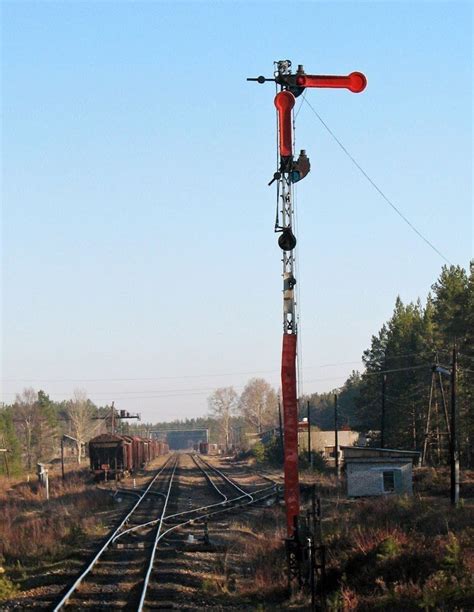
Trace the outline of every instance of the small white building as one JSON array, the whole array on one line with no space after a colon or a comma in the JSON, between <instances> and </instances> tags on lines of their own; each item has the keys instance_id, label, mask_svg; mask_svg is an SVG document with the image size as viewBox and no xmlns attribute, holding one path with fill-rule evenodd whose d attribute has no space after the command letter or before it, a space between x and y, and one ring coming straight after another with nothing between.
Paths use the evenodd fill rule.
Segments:
<instances>
[{"instance_id":1,"label":"small white building","mask_svg":"<svg viewBox=\"0 0 474 612\"><path fill-rule=\"evenodd\" d=\"M363 447L346 446L342 448L346 470L347 492L348 497L375 496L380 496L392 494L398 494L413 495L413 463L418 461L421 454L417 451L408 451L393 449L387 449Z\"/></svg>"}]
</instances>

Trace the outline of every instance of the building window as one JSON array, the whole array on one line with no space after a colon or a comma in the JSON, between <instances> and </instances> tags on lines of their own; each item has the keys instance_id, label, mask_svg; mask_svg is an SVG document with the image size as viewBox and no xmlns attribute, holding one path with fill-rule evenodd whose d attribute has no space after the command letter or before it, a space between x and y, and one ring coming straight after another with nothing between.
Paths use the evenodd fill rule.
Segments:
<instances>
[{"instance_id":1,"label":"building window","mask_svg":"<svg viewBox=\"0 0 474 612\"><path fill-rule=\"evenodd\" d=\"M395 490L394 473L393 471L384 471L383 474L383 484L384 492L392 492Z\"/></svg>"}]
</instances>

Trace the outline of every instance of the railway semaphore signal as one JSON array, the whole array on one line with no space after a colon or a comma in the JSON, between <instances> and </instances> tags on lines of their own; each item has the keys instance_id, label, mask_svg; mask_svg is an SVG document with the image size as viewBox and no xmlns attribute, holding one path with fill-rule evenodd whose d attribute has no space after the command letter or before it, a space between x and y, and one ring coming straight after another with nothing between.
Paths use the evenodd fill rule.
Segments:
<instances>
[{"instance_id":1,"label":"railway semaphore signal","mask_svg":"<svg viewBox=\"0 0 474 612\"><path fill-rule=\"evenodd\" d=\"M304 149L296 159L294 151L293 124L293 110L296 98L307 88L345 88L354 93L359 93L365 89L367 82L366 78L361 72L353 72L346 76L322 75L310 75L305 73L301 64L294 74L291 69L292 63L288 59L274 62L274 77L269 79L263 76L246 79L262 84L268 81L275 82L279 90L274 99L278 121L278 166L269 184L276 182L277 190L277 215L274 232L280 233L278 243L283 252L283 339L281 373L284 425L284 458L285 500L288 537L294 536L295 521L299 514L298 433L297 380L296 369L297 347L297 315L294 288L296 284L295 271L295 255L296 237L294 231L294 216L293 185L304 178L310 172L310 163Z\"/></svg>"}]
</instances>

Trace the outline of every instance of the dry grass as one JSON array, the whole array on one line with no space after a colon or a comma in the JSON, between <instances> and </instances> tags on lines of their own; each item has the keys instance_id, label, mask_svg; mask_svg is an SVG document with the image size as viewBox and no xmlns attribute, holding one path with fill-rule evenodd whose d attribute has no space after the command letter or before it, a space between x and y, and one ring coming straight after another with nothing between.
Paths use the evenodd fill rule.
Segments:
<instances>
[{"instance_id":1,"label":"dry grass","mask_svg":"<svg viewBox=\"0 0 474 612\"><path fill-rule=\"evenodd\" d=\"M327 550L327 609L335 612L355 610L380 610L408 612L412 610L474 610L474 507L471 501L462 502L456 510L450 506L448 495L449 478L446 472L425 469L417 473L415 497L393 497L347 500L332 474L304 474L302 480L307 484L316 484L317 493L323 500L323 534ZM248 582L240 584L240 592L248 594L256 602L274 603L280 601L288 608L307 609L309 604L308 597L298 604L286 594L286 565L284 545L284 514L282 508L274 508L260 523L250 522L233 525L234 529L245 539L241 544L253 583ZM467 498L473 488L474 480L472 472L464 472L462 490ZM303 494L305 511L310 501Z\"/></svg>"},{"instance_id":2,"label":"dry grass","mask_svg":"<svg viewBox=\"0 0 474 612\"><path fill-rule=\"evenodd\" d=\"M336 504L325 525L326 541L328 545L328 572L329 610L415 610L424 609L466 610L474 608L474 592L473 569L474 513L472 505L466 504L456 509L451 508L448 501L437 498L419 498L390 497L382 499L368 499Z\"/></svg>"},{"instance_id":3,"label":"dry grass","mask_svg":"<svg viewBox=\"0 0 474 612\"><path fill-rule=\"evenodd\" d=\"M0 553L7 565L14 565L19 561L23 564L60 556L69 546L79 544L80 535L96 530L101 521L98 513L111 507L110 497L98 490L89 488L87 472L78 472L70 474L64 482L58 477L50 478L50 500L46 502L44 489L36 482L27 483L21 482L14 484L8 490L4 487L0 492L0 498L2 506L2 520L0 524Z\"/></svg>"},{"instance_id":4,"label":"dry grass","mask_svg":"<svg viewBox=\"0 0 474 612\"><path fill-rule=\"evenodd\" d=\"M203 591L221 596L226 602L237 601L247 601L252 602L253 607L248 609L258 609L254 606L280 602L285 598L287 585L286 570L286 560L284 542L284 517L280 508L269 508L259 513L245 514L230 524L227 531L228 535L226 550L218 556L212 576L203 580Z\"/></svg>"}]
</instances>

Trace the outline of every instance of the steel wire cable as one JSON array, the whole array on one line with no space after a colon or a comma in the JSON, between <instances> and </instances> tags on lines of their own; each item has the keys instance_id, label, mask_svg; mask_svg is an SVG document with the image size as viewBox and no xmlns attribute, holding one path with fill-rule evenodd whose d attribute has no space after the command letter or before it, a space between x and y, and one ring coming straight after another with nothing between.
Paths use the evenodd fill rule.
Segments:
<instances>
[{"instance_id":1,"label":"steel wire cable","mask_svg":"<svg viewBox=\"0 0 474 612\"><path fill-rule=\"evenodd\" d=\"M386 202L396 213L423 241L449 265L453 265L451 261L429 240L425 237L405 215L386 195L382 190L361 166L320 115L307 99L304 99L304 101L315 115L326 130L366 179Z\"/></svg>"}]
</instances>

